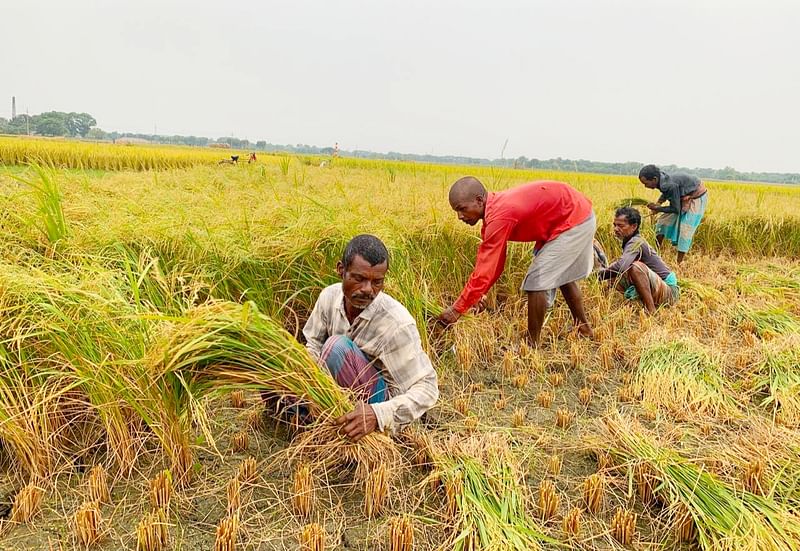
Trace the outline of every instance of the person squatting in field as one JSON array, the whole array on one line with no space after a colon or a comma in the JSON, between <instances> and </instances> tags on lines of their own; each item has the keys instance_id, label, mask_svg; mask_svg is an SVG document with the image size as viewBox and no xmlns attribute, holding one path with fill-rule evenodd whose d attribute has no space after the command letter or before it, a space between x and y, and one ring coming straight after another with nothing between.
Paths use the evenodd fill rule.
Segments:
<instances>
[{"instance_id":1,"label":"person squatting in field","mask_svg":"<svg viewBox=\"0 0 800 551\"><path fill-rule=\"evenodd\" d=\"M680 294L676 275L664 262L639 232L641 225L641 214L636 208L625 207L616 210L613 223L615 236L622 241L622 256L607 267L598 271L598 279L607 281L630 300L640 300L649 314L655 313L657 307L676 303Z\"/></svg>"},{"instance_id":2,"label":"person squatting in field","mask_svg":"<svg viewBox=\"0 0 800 551\"><path fill-rule=\"evenodd\" d=\"M708 200L707 189L698 178L684 173L667 174L653 164L643 166L639 173L639 179L647 188L660 190L661 194L656 203L648 203L648 208L653 212L661 213L656 224L656 241L660 250L666 237L678 250L677 261L680 265L691 246L694 235L703 218ZM665 201L669 203L665 206L661 206Z\"/></svg>"},{"instance_id":3,"label":"person squatting in field","mask_svg":"<svg viewBox=\"0 0 800 551\"><path fill-rule=\"evenodd\" d=\"M582 296L578 281L587 277L592 271L595 255L593 243L596 226L596 219L589 199L566 183L551 181L535 181L501 192L488 192L479 180L473 177L465 177L454 183L449 192L449 203L461 221L472 226L482 220L481 239L474 269L459 298L436 319L446 326L455 323L461 315L477 304L498 279L504 270L508 241L535 242L533 259L521 287L527 293L528 311L528 336L532 344L538 344L547 308L553 304L556 289L560 289L572 314L576 330L582 336L593 338L593 332L585 313Z\"/></svg>"},{"instance_id":4,"label":"person squatting in field","mask_svg":"<svg viewBox=\"0 0 800 551\"><path fill-rule=\"evenodd\" d=\"M337 264L337 271L342 280L323 289L303 330L308 352L327 368L341 386L352 389L360 401L353 411L334 420L353 442L374 431L393 432L417 419L436 404L439 395L437 375L421 343L415 320L403 305L383 291L385 277L389 267L389 256L386 247L376 236L359 234L347 244L341 260Z\"/></svg>"}]
</instances>

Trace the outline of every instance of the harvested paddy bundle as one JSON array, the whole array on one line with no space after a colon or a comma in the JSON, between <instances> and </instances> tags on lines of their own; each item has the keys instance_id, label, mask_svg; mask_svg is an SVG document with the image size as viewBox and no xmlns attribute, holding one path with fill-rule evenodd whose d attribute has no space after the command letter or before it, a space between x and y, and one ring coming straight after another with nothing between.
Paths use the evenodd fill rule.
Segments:
<instances>
[{"instance_id":1,"label":"harvested paddy bundle","mask_svg":"<svg viewBox=\"0 0 800 551\"><path fill-rule=\"evenodd\" d=\"M792 338L778 346L774 346L767 349L763 363L760 367L761 375L759 387L767 389L768 395L761 403L765 406L769 406L773 408L775 420L787 426L796 427L800 425L800 338Z\"/></svg>"},{"instance_id":2,"label":"harvested paddy bundle","mask_svg":"<svg viewBox=\"0 0 800 551\"><path fill-rule=\"evenodd\" d=\"M433 475L444 486L448 499L448 512L454 525L453 533L440 548L460 551L475 550L527 551L540 548L540 542L553 542L527 513L526 498L514 457L505 439L497 435L486 435L465 440L451 440L444 448L435 451L434 456L436 471Z\"/></svg>"},{"instance_id":3,"label":"harvested paddy bundle","mask_svg":"<svg viewBox=\"0 0 800 551\"><path fill-rule=\"evenodd\" d=\"M697 531L697 541L702 549L718 551L748 549L759 551L789 551L797 549L800 544L800 517L771 498L743 491L709 473L702 465L694 463L676 451L656 443L643 427L633 425L630 420L617 416L605 420L602 426L607 438L613 442L613 452L617 457L631 465L647 463L659 481L658 491L660 498L677 511L681 505L690 513ZM693 531L685 525L685 519L676 518L676 531L687 534Z\"/></svg>"},{"instance_id":4,"label":"harvested paddy bundle","mask_svg":"<svg viewBox=\"0 0 800 551\"><path fill-rule=\"evenodd\" d=\"M619 201L614 205L614 209L617 209L627 207L636 207L645 206L651 203L652 201L643 198L637 197L628 197Z\"/></svg>"},{"instance_id":5,"label":"harvested paddy bundle","mask_svg":"<svg viewBox=\"0 0 800 551\"><path fill-rule=\"evenodd\" d=\"M642 401L645 406L662 408L681 418L691 415L700 414L725 419L729 419L740 415L732 392L727 389L719 367L710 355L697 343L686 340L654 344L644 350L641 355L633 387L634 394L642 397Z\"/></svg>"},{"instance_id":6,"label":"harvested paddy bundle","mask_svg":"<svg viewBox=\"0 0 800 551\"><path fill-rule=\"evenodd\" d=\"M751 295L765 295L777 298L795 297L800 295L800 273L789 271L782 267L776 267L781 273L776 273L771 270L767 270L752 266L741 266L737 268L736 289L739 293Z\"/></svg>"},{"instance_id":7,"label":"harvested paddy bundle","mask_svg":"<svg viewBox=\"0 0 800 551\"><path fill-rule=\"evenodd\" d=\"M254 303L212 302L189 310L186 316L172 322L149 358L163 373L178 375L200 394L237 388L265 391L295 400L296 405L306 407L313 420L293 442L290 458L301 458L330 467L353 463L357 465L359 475L365 475L372 467L383 463L394 467L399 461L399 451L391 439L380 433L371 433L355 444L345 440L332 420L354 409L352 393L337 384L327 371L319 366L300 343L277 323L259 312Z\"/></svg>"},{"instance_id":8,"label":"harvested paddy bundle","mask_svg":"<svg viewBox=\"0 0 800 551\"><path fill-rule=\"evenodd\" d=\"M741 329L755 333L760 337L773 337L779 335L790 335L800 333L800 320L787 310L778 306L774 306L761 309L752 309L744 305L739 305L733 318L736 326L740 327Z\"/></svg>"}]
</instances>

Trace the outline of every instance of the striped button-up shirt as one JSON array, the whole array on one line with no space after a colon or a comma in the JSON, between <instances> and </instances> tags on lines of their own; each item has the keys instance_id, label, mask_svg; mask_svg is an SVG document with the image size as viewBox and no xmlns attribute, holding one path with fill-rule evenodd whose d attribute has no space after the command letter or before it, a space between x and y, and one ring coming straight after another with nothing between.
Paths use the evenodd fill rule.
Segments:
<instances>
[{"instance_id":1,"label":"striped button-up shirt","mask_svg":"<svg viewBox=\"0 0 800 551\"><path fill-rule=\"evenodd\" d=\"M417 419L434 406L439 396L437 376L429 358L423 349L415 321L404 306L384 292L379 293L372 303L357 316L351 325L348 321L344 306L344 297L340 282L323 289L303 330L307 342L306 346L311 355L318 359L325 341L333 335L347 335L369 359L376 361L376 365L386 382L390 399L384 402L372 404L380 431L392 432Z\"/></svg>"}]
</instances>

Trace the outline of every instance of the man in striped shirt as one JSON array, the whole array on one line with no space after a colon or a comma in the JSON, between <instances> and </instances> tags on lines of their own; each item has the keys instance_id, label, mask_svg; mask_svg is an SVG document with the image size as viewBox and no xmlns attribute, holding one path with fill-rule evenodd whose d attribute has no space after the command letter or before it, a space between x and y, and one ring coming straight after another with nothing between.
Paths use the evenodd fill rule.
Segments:
<instances>
[{"instance_id":1,"label":"man in striped shirt","mask_svg":"<svg viewBox=\"0 0 800 551\"><path fill-rule=\"evenodd\" d=\"M309 353L328 369L339 384L353 390L360 402L353 411L335 420L352 440L356 441L375 430L393 432L417 419L435 405L439 395L437 376L429 358L422 347L415 321L405 307L383 291L384 281L389 265L388 250L376 236L359 234L348 243L336 270L343 280L323 289L303 330Z\"/></svg>"},{"instance_id":2,"label":"man in striped shirt","mask_svg":"<svg viewBox=\"0 0 800 551\"><path fill-rule=\"evenodd\" d=\"M478 249L475 267L459 298L439 316L438 321L446 326L455 323L461 315L477 304L498 279L504 270L508 241L535 242L534 257L522 285L528 300L528 337L534 345L538 343L547 307L552 304L556 289L560 289L572 314L576 331L583 336L591 338L593 334L584 310L582 295L577 282L590 274L594 261L593 243L596 222L591 203L586 196L565 183L553 181L535 181L501 192L488 192L478 179L467 176L457 181L450 189L449 202L461 221L469 225L483 221L481 232L482 241Z\"/></svg>"}]
</instances>

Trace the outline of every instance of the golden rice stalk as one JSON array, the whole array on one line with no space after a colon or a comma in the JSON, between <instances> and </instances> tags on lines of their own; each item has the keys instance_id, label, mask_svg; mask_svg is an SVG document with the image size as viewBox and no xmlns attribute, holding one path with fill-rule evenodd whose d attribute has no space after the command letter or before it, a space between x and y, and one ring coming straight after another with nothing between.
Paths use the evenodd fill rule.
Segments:
<instances>
[{"instance_id":1,"label":"golden rice stalk","mask_svg":"<svg viewBox=\"0 0 800 551\"><path fill-rule=\"evenodd\" d=\"M550 408L553 402L554 398L553 393L548 391L542 391L537 394L537 403L542 407L548 409Z\"/></svg>"},{"instance_id":2,"label":"golden rice stalk","mask_svg":"<svg viewBox=\"0 0 800 551\"><path fill-rule=\"evenodd\" d=\"M89 501L96 501L102 503L110 503L110 493L107 481L107 474L105 468L101 465L96 465L90 470L88 478L88 487Z\"/></svg>"},{"instance_id":3,"label":"golden rice stalk","mask_svg":"<svg viewBox=\"0 0 800 551\"><path fill-rule=\"evenodd\" d=\"M529 376L527 371L522 371L516 375L513 379L512 383L515 388L521 389L525 388L528 384L529 380Z\"/></svg>"},{"instance_id":4,"label":"golden rice stalk","mask_svg":"<svg viewBox=\"0 0 800 551\"><path fill-rule=\"evenodd\" d=\"M765 481L765 462L760 458L756 458L745 465L742 470L740 477L744 488L751 493L758 495L764 495L767 488Z\"/></svg>"},{"instance_id":5,"label":"golden rice stalk","mask_svg":"<svg viewBox=\"0 0 800 551\"><path fill-rule=\"evenodd\" d=\"M548 480L543 480L540 484L538 494L538 502L540 517L544 523L553 517L558 509L560 502L560 498L556 493L554 484Z\"/></svg>"},{"instance_id":6,"label":"golden rice stalk","mask_svg":"<svg viewBox=\"0 0 800 551\"><path fill-rule=\"evenodd\" d=\"M316 523L312 523L305 526L301 532L299 538L301 551L325 551L326 545L326 536L324 528L320 525Z\"/></svg>"},{"instance_id":7,"label":"golden rice stalk","mask_svg":"<svg viewBox=\"0 0 800 551\"><path fill-rule=\"evenodd\" d=\"M574 419L575 413L566 408L559 408L556 413L556 418L555 423L557 427L564 429L568 428L572 423Z\"/></svg>"},{"instance_id":8,"label":"golden rice stalk","mask_svg":"<svg viewBox=\"0 0 800 551\"><path fill-rule=\"evenodd\" d=\"M598 471L602 471L608 468L612 465L612 458L610 454L605 450L595 449L593 453L597 462Z\"/></svg>"},{"instance_id":9,"label":"golden rice stalk","mask_svg":"<svg viewBox=\"0 0 800 551\"><path fill-rule=\"evenodd\" d=\"M167 516L164 509L159 508L155 510L145 514L137 526L137 542L136 551L161 551L167 549L169 542L169 533L167 520Z\"/></svg>"},{"instance_id":10,"label":"golden rice stalk","mask_svg":"<svg viewBox=\"0 0 800 551\"><path fill-rule=\"evenodd\" d=\"M591 387L584 387L580 389L578 396L579 402L584 406L588 406L591 401L593 393Z\"/></svg>"},{"instance_id":11,"label":"golden rice stalk","mask_svg":"<svg viewBox=\"0 0 800 551\"><path fill-rule=\"evenodd\" d=\"M392 517L389 522L389 551L412 551L414 544L414 531L413 520L407 515Z\"/></svg>"},{"instance_id":12,"label":"golden rice stalk","mask_svg":"<svg viewBox=\"0 0 800 551\"><path fill-rule=\"evenodd\" d=\"M245 431L239 431L232 436L230 446L233 453L243 453L248 449L249 445L249 434Z\"/></svg>"},{"instance_id":13,"label":"golden rice stalk","mask_svg":"<svg viewBox=\"0 0 800 551\"><path fill-rule=\"evenodd\" d=\"M469 411L469 398L463 397L459 397L454 400L453 404L455 411L462 415L466 415Z\"/></svg>"},{"instance_id":14,"label":"golden rice stalk","mask_svg":"<svg viewBox=\"0 0 800 551\"><path fill-rule=\"evenodd\" d=\"M603 342L599 348L600 365L605 372L611 371L614 367L614 352L613 345L608 342Z\"/></svg>"},{"instance_id":15,"label":"golden rice stalk","mask_svg":"<svg viewBox=\"0 0 800 551\"><path fill-rule=\"evenodd\" d=\"M230 514L221 520L216 529L216 534L214 547L214 551L235 551L238 538L239 524L239 512Z\"/></svg>"},{"instance_id":16,"label":"golden rice stalk","mask_svg":"<svg viewBox=\"0 0 800 551\"><path fill-rule=\"evenodd\" d=\"M524 426L526 422L526 417L527 413L525 408L516 408L512 416L512 427L518 428Z\"/></svg>"},{"instance_id":17,"label":"golden rice stalk","mask_svg":"<svg viewBox=\"0 0 800 551\"><path fill-rule=\"evenodd\" d=\"M453 519L457 515L459 510L458 503L459 496L463 493L463 474L460 472L456 472L453 477L446 479L445 484L444 483L447 508L447 516Z\"/></svg>"},{"instance_id":18,"label":"golden rice stalk","mask_svg":"<svg viewBox=\"0 0 800 551\"><path fill-rule=\"evenodd\" d=\"M20 490L15 497L10 516L11 521L17 523L28 523L40 512L43 496L43 489L32 483L29 483Z\"/></svg>"},{"instance_id":19,"label":"golden rice stalk","mask_svg":"<svg viewBox=\"0 0 800 551\"><path fill-rule=\"evenodd\" d=\"M680 542L694 542L697 538L697 528L693 518L686 506L682 504L679 504L676 509L674 519L675 517L675 527L676 539Z\"/></svg>"},{"instance_id":20,"label":"golden rice stalk","mask_svg":"<svg viewBox=\"0 0 800 551\"><path fill-rule=\"evenodd\" d=\"M594 514L599 513L603 505L605 489L605 478L601 473L596 473L586 478L583 485L583 494L585 502L589 511Z\"/></svg>"},{"instance_id":21,"label":"golden rice stalk","mask_svg":"<svg viewBox=\"0 0 800 551\"><path fill-rule=\"evenodd\" d=\"M246 407L247 403L244 390L235 390L230 393L231 407L238 409L242 409Z\"/></svg>"},{"instance_id":22,"label":"golden rice stalk","mask_svg":"<svg viewBox=\"0 0 800 551\"><path fill-rule=\"evenodd\" d=\"M499 411L503 410L507 407L508 403L508 398L504 396L500 396L499 398L494 401L493 405L495 409Z\"/></svg>"},{"instance_id":23,"label":"golden rice stalk","mask_svg":"<svg viewBox=\"0 0 800 551\"><path fill-rule=\"evenodd\" d=\"M468 341L460 341L455 345L457 362L461 370L466 372L471 370L474 364L476 359L473 345Z\"/></svg>"},{"instance_id":24,"label":"golden rice stalk","mask_svg":"<svg viewBox=\"0 0 800 551\"><path fill-rule=\"evenodd\" d=\"M595 372L588 375L586 379L588 385L594 386L598 386L603 380L603 376L601 373Z\"/></svg>"},{"instance_id":25,"label":"golden rice stalk","mask_svg":"<svg viewBox=\"0 0 800 551\"><path fill-rule=\"evenodd\" d=\"M557 387L561 386L564 382L564 375L558 372L554 372L549 375L549 379L550 383L553 387Z\"/></svg>"},{"instance_id":26,"label":"golden rice stalk","mask_svg":"<svg viewBox=\"0 0 800 551\"><path fill-rule=\"evenodd\" d=\"M294 477L294 491L292 499L293 510L295 515L303 519L308 518L311 514L315 505L315 485L311 465L302 462L295 470Z\"/></svg>"},{"instance_id":27,"label":"golden rice stalk","mask_svg":"<svg viewBox=\"0 0 800 551\"><path fill-rule=\"evenodd\" d=\"M622 508L618 508L612 520L611 529L613 535L616 540L623 545L629 545L632 543L636 528L636 520L637 516L632 511Z\"/></svg>"},{"instance_id":28,"label":"golden rice stalk","mask_svg":"<svg viewBox=\"0 0 800 551\"><path fill-rule=\"evenodd\" d=\"M485 384L482 382L474 382L476 383L472 383L468 386L467 391L469 394L481 392L485 390Z\"/></svg>"},{"instance_id":29,"label":"golden rice stalk","mask_svg":"<svg viewBox=\"0 0 800 551\"><path fill-rule=\"evenodd\" d=\"M561 456L557 455L551 455L548 460L548 464L547 468L548 472L554 476L558 476L561 472L563 463Z\"/></svg>"},{"instance_id":30,"label":"golden rice stalk","mask_svg":"<svg viewBox=\"0 0 800 551\"><path fill-rule=\"evenodd\" d=\"M639 463L634 468L634 475L637 486L637 492L644 506L650 506L655 501L655 489L658 484L658 479L651 466L647 463Z\"/></svg>"},{"instance_id":31,"label":"golden rice stalk","mask_svg":"<svg viewBox=\"0 0 800 551\"><path fill-rule=\"evenodd\" d=\"M618 392L618 398L619 402L633 402L635 399L635 394L632 385L624 385L619 387Z\"/></svg>"},{"instance_id":32,"label":"golden rice stalk","mask_svg":"<svg viewBox=\"0 0 800 551\"><path fill-rule=\"evenodd\" d=\"M241 487L241 483L238 477L232 477L229 481L226 487L227 505L227 514L230 516L237 515L242 504Z\"/></svg>"},{"instance_id":33,"label":"golden rice stalk","mask_svg":"<svg viewBox=\"0 0 800 551\"><path fill-rule=\"evenodd\" d=\"M476 416L471 416L466 418L464 422L464 426L468 433L474 433L477 429L479 425L479 418Z\"/></svg>"},{"instance_id":34,"label":"golden rice stalk","mask_svg":"<svg viewBox=\"0 0 800 551\"><path fill-rule=\"evenodd\" d=\"M98 541L101 537L102 517L98 501L90 501L82 504L74 514L74 528L77 541L83 546L87 547L92 545Z\"/></svg>"},{"instance_id":35,"label":"golden rice stalk","mask_svg":"<svg viewBox=\"0 0 800 551\"><path fill-rule=\"evenodd\" d=\"M421 467L426 467L433 464L433 443L430 434L426 431L415 430L411 428L406 430L403 434L410 442L412 454L411 461L414 466Z\"/></svg>"},{"instance_id":36,"label":"golden rice stalk","mask_svg":"<svg viewBox=\"0 0 800 551\"><path fill-rule=\"evenodd\" d=\"M573 369L578 369L583 365L584 359L587 355L585 349L580 341L573 341L570 345L570 364Z\"/></svg>"},{"instance_id":37,"label":"golden rice stalk","mask_svg":"<svg viewBox=\"0 0 800 551\"><path fill-rule=\"evenodd\" d=\"M162 470L150 483L150 501L151 505L154 510L162 509L168 512L173 490L173 482L170 470Z\"/></svg>"},{"instance_id":38,"label":"golden rice stalk","mask_svg":"<svg viewBox=\"0 0 800 551\"><path fill-rule=\"evenodd\" d=\"M261 405L250 408L247 413L246 420L247 426L255 432L259 432L265 430L266 426L265 417L265 408Z\"/></svg>"},{"instance_id":39,"label":"golden rice stalk","mask_svg":"<svg viewBox=\"0 0 800 551\"><path fill-rule=\"evenodd\" d=\"M244 484L253 483L257 477L257 463L254 457L248 457L240 463L237 473L237 478Z\"/></svg>"},{"instance_id":40,"label":"golden rice stalk","mask_svg":"<svg viewBox=\"0 0 800 551\"><path fill-rule=\"evenodd\" d=\"M562 523L563 532L567 538L577 538L580 534L581 525L582 509L573 506L565 516Z\"/></svg>"},{"instance_id":41,"label":"golden rice stalk","mask_svg":"<svg viewBox=\"0 0 800 551\"><path fill-rule=\"evenodd\" d=\"M536 349L531 352L528 357L530 358L529 362L531 370L535 373L539 374L544 373L546 366L546 362L540 350Z\"/></svg>"},{"instance_id":42,"label":"golden rice stalk","mask_svg":"<svg viewBox=\"0 0 800 551\"><path fill-rule=\"evenodd\" d=\"M516 370L516 358L512 350L507 350L503 357L502 363L501 372L504 378L511 378L514 374Z\"/></svg>"},{"instance_id":43,"label":"golden rice stalk","mask_svg":"<svg viewBox=\"0 0 800 551\"><path fill-rule=\"evenodd\" d=\"M364 488L364 508L365 516L370 519L382 514L385 508L389 490L388 470L386 464L381 464L366 477Z\"/></svg>"}]
</instances>

